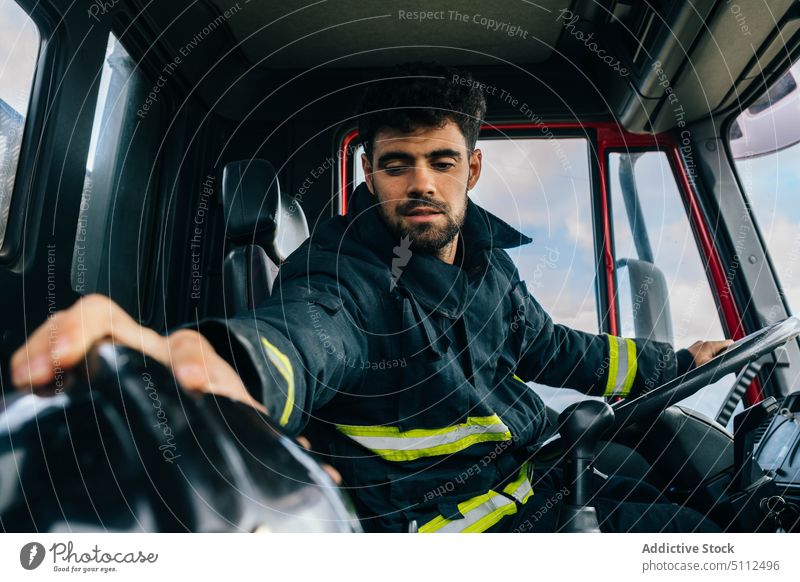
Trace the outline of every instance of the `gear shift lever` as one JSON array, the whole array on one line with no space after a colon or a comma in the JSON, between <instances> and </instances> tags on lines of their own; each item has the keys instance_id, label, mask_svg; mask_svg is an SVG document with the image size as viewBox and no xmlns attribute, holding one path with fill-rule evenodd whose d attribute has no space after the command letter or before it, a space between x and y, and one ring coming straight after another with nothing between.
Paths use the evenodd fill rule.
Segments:
<instances>
[{"instance_id":1,"label":"gear shift lever","mask_svg":"<svg viewBox=\"0 0 800 582\"><path fill-rule=\"evenodd\" d=\"M560 510L558 518L558 531L573 533L584 532L600 532L599 524L595 508L587 505L592 496L590 480L591 476L591 465L594 461L596 444L611 427L614 420L614 412L607 403L595 400L587 400L570 405L559 416L559 431L567 451L565 461L564 479L570 490Z\"/></svg>"}]
</instances>

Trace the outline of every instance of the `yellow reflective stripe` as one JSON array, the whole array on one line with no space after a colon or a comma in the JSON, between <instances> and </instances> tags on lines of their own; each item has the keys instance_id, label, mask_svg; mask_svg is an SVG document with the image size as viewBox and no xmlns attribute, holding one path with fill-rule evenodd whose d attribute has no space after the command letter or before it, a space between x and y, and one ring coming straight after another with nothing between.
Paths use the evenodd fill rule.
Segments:
<instances>
[{"instance_id":1,"label":"yellow reflective stripe","mask_svg":"<svg viewBox=\"0 0 800 582\"><path fill-rule=\"evenodd\" d=\"M453 530L463 533L477 533L482 532L491 527L507 515L516 513L517 507L514 501L504 497L493 491L488 492L459 503L457 507L466 520L470 519L472 511L486 514L461 529ZM439 516L417 529L419 533L433 533L441 530L452 524L457 524L463 520L452 520ZM501 504L498 508L494 503L495 500Z\"/></svg>"},{"instance_id":2,"label":"yellow reflective stripe","mask_svg":"<svg viewBox=\"0 0 800 582\"><path fill-rule=\"evenodd\" d=\"M634 382L638 365L636 358L636 344L632 339L619 337L607 334L609 345L609 365L607 381L604 396L617 396L624 397L629 394Z\"/></svg>"},{"instance_id":3,"label":"yellow reflective stripe","mask_svg":"<svg viewBox=\"0 0 800 582\"><path fill-rule=\"evenodd\" d=\"M609 349L609 366L606 389L604 395L609 396L613 395L616 385L616 380L618 364L618 345L615 336L608 335Z\"/></svg>"},{"instance_id":4,"label":"yellow reflective stripe","mask_svg":"<svg viewBox=\"0 0 800 582\"><path fill-rule=\"evenodd\" d=\"M502 421L497 414L485 417L468 417L466 423L435 429L413 429L402 431L397 426L369 426L335 425L338 430L385 459L392 461L407 461L430 456L450 454L463 450L479 442L500 441L511 440L512 436L510 430Z\"/></svg>"},{"instance_id":5,"label":"yellow reflective stripe","mask_svg":"<svg viewBox=\"0 0 800 582\"><path fill-rule=\"evenodd\" d=\"M287 392L285 405L279 420L280 426L286 426L289 420L294 403L295 392L293 368L291 362L287 356L265 338L261 336L262 343L267 349L266 353L269 359L286 381L287 385Z\"/></svg>"},{"instance_id":6,"label":"yellow reflective stripe","mask_svg":"<svg viewBox=\"0 0 800 582\"><path fill-rule=\"evenodd\" d=\"M513 481L509 483L503 488L503 492L511 494L523 483L526 478L526 467L527 466L523 465L517 478Z\"/></svg>"},{"instance_id":7,"label":"yellow reflective stripe","mask_svg":"<svg viewBox=\"0 0 800 582\"><path fill-rule=\"evenodd\" d=\"M628 338L625 339L627 345L628 363L628 369L625 378L624 384L622 388L621 396L625 397L630 393L635 377L637 369L636 345L634 341Z\"/></svg>"},{"instance_id":8,"label":"yellow reflective stripe","mask_svg":"<svg viewBox=\"0 0 800 582\"><path fill-rule=\"evenodd\" d=\"M525 381L521 379L518 375L514 374L513 377L517 380L521 382L525 383Z\"/></svg>"}]
</instances>

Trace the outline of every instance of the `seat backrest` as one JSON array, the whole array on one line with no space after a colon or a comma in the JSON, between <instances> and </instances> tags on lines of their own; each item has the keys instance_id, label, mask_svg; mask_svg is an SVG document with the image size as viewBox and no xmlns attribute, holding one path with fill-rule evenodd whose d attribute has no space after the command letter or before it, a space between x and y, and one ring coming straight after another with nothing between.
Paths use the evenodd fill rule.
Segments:
<instances>
[{"instance_id":1,"label":"seat backrest","mask_svg":"<svg viewBox=\"0 0 800 582\"><path fill-rule=\"evenodd\" d=\"M225 301L227 314L231 315L252 309L269 296L280 265L308 236L307 222L301 207L289 196L281 191L275 169L267 160L251 159L228 163L223 170L222 196L225 218L225 230L230 249L224 261Z\"/></svg>"}]
</instances>

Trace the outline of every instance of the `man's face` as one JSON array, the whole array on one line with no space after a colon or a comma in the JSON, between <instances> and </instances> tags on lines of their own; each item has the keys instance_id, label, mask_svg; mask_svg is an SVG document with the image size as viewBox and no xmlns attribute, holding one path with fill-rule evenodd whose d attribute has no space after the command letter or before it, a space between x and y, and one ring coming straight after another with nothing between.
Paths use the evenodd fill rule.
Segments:
<instances>
[{"instance_id":1,"label":"man's face","mask_svg":"<svg viewBox=\"0 0 800 582\"><path fill-rule=\"evenodd\" d=\"M394 234L400 238L407 235L412 242L412 249L439 255L442 259L452 263L457 236L463 224L467 205L467 191L474 187L480 174L481 164L481 150L468 151L464 136L455 121L448 121L442 128L420 128L410 133L402 133L396 130L385 128L376 133L373 144L372 161L363 154L362 163L368 188L376 196L382 217Z\"/></svg>"}]
</instances>

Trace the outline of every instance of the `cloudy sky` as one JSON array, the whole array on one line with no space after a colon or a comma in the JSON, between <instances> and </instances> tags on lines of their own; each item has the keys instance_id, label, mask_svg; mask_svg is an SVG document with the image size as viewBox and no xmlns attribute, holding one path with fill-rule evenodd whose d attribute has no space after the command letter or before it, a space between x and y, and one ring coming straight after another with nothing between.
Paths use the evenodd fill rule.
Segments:
<instances>
[{"instance_id":1,"label":"cloudy sky","mask_svg":"<svg viewBox=\"0 0 800 582\"><path fill-rule=\"evenodd\" d=\"M0 98L7 102L17 111L24 115L26 114L32 79L39 47L39 33L28 17L13 0L0 0Z\"/></svg>"},{"instance_id":2,"label":"cloudy sky","mask_svg":"<svg viewBox=\"0 0 800 582\"><path fill-rule=\"evenodd\" d=\"M737 162L737 168L763 236L771 253L772 259L790 306L795 313L800 306L800 195L800 143L775 154ZM794 120L800 127L800 114Z\"/></svg>"}]
</instances>

